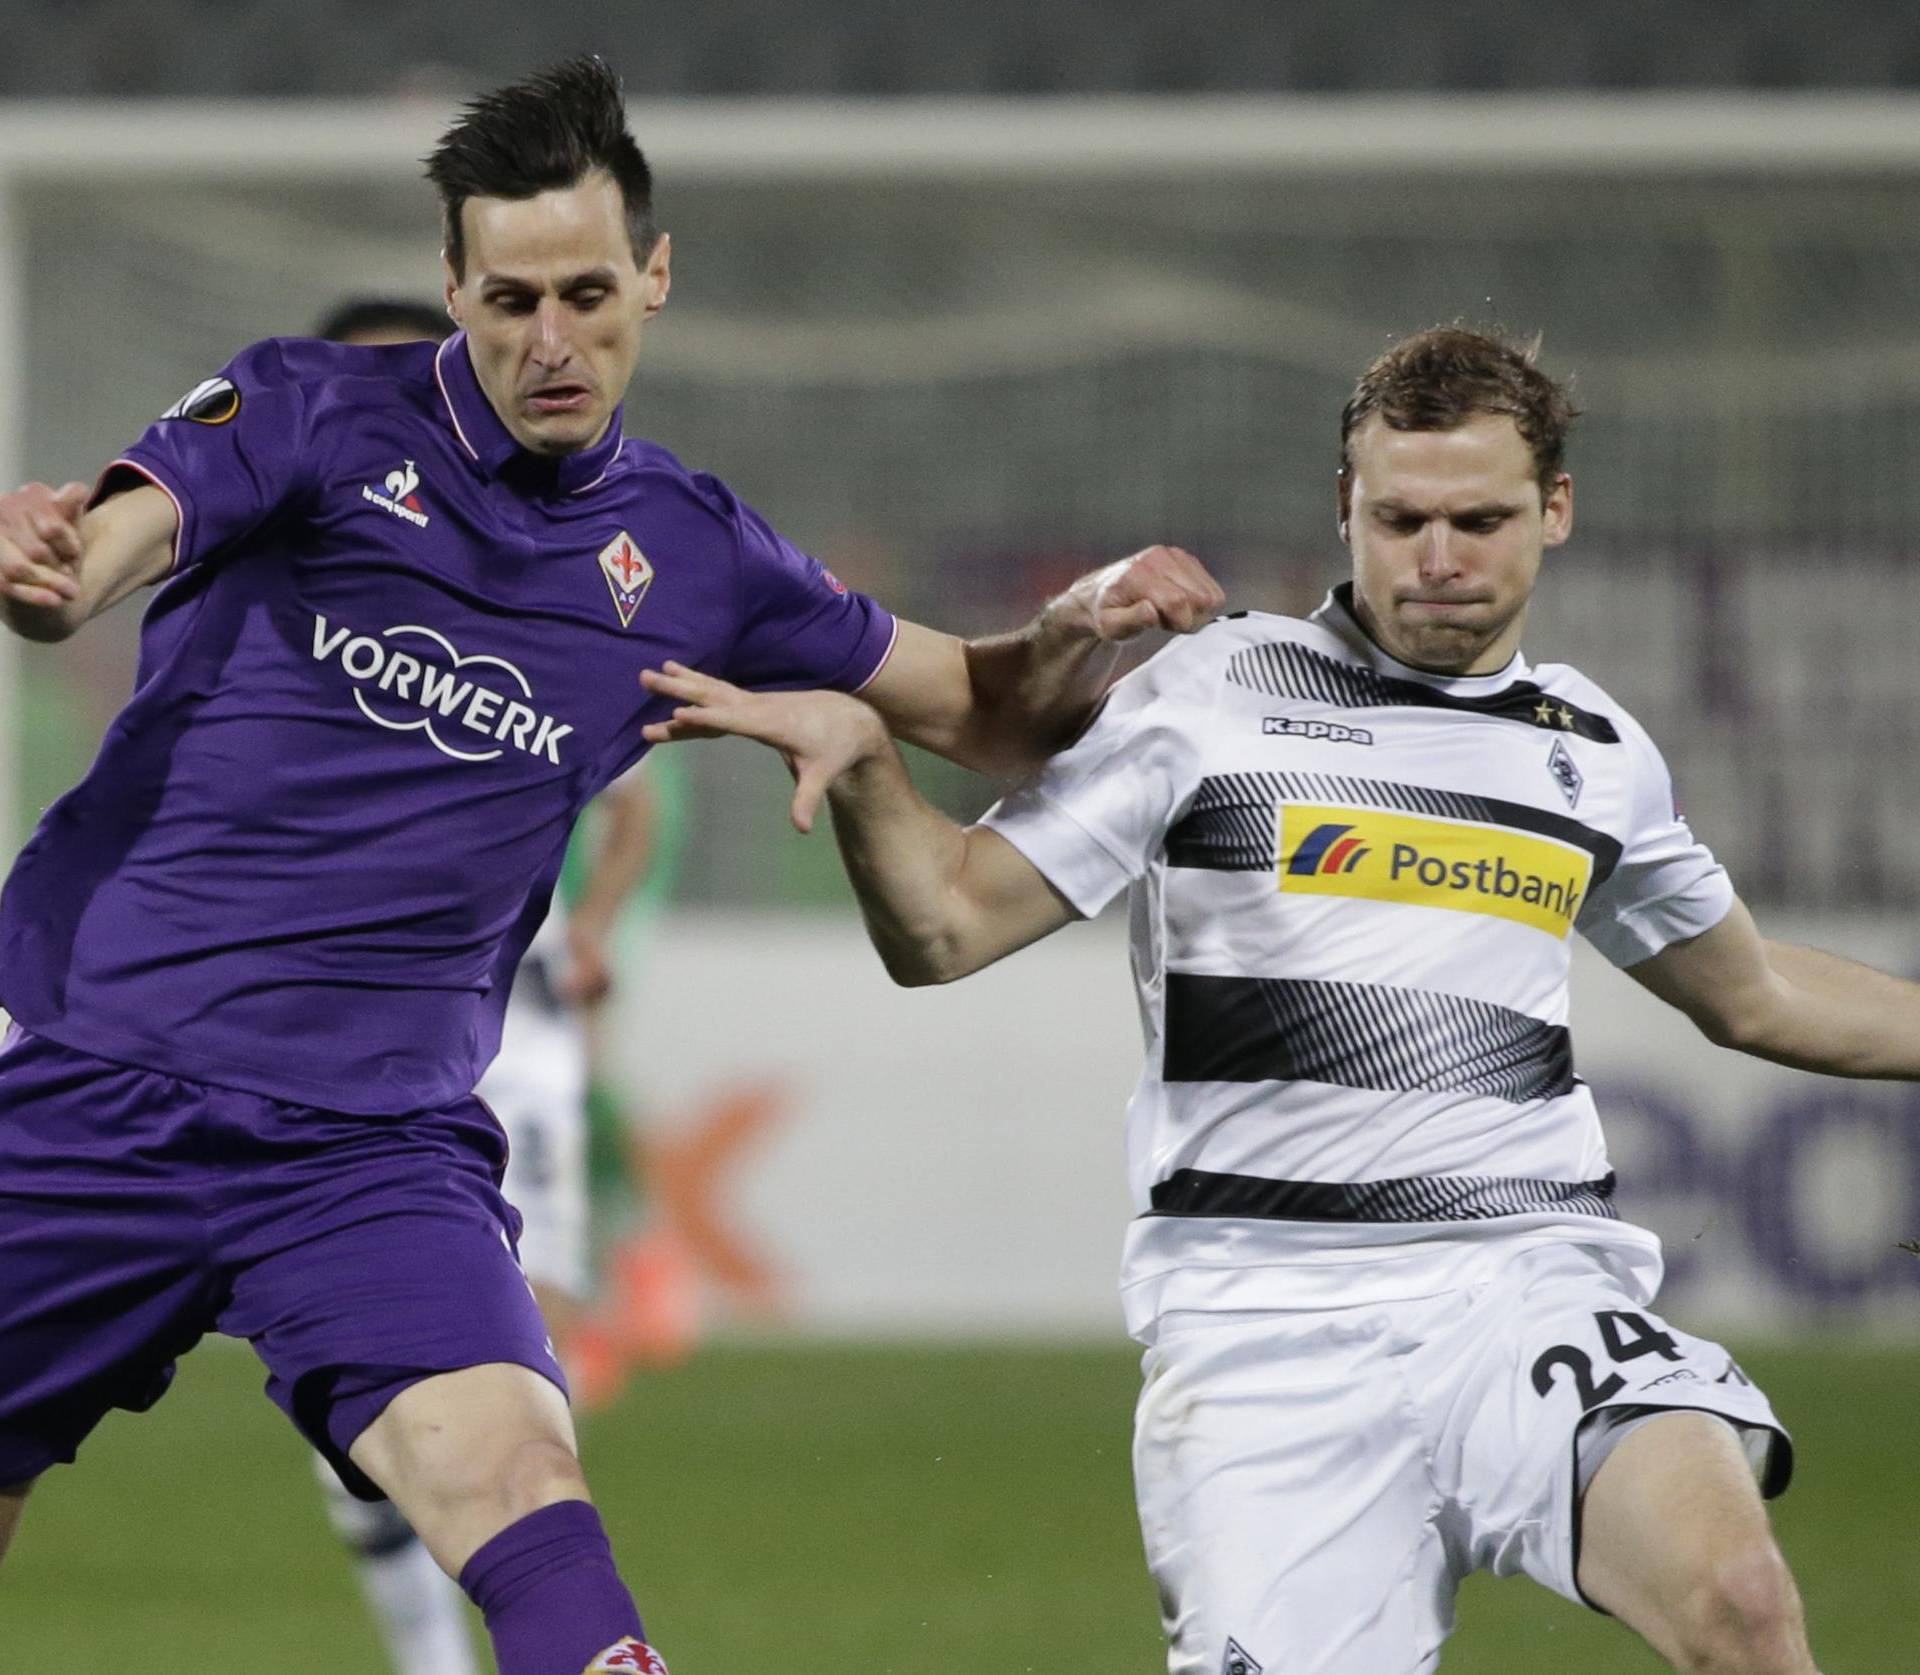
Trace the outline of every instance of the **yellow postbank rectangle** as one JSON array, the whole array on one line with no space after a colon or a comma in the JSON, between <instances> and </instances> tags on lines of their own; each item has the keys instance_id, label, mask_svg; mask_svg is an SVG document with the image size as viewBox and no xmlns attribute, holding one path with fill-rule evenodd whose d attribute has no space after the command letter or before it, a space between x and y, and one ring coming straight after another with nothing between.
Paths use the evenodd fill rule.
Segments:
<instances>
[{"instance_id":1,"label":"yellow postbank rectangle","mask_svg":"<svg viewBox=\"0 0 1920 1675\"><path fill-rule=\"evenodd\" d=\"M1501 917L1562 938L1570 931L1591 879L1593 856L1575 845L1497 825L1429 818L1354 807L1286 803L1280 807L1278 881L1281 892L1332 895L1425 906Z\"/></svg>"}]
</instances>

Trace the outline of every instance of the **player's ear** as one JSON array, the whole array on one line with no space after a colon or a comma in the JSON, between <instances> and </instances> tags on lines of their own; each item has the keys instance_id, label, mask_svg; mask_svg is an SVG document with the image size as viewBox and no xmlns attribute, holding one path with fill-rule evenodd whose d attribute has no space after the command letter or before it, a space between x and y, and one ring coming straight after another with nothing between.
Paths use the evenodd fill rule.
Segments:
<instances>
[{"instance_id":1,"label":"player's ear","mask_svg":"<svg viewBox=\"0 0 1920 1675\"><path fill-rule=\"evenodd\" d=\"M443 249L442 253L443 265L444 297L447 313L457 327L464 328L459 297L460 281L454 270L449 254Z\"/></svg>"},{"instance_id":2,"label":"player's ear","mask_svg":"<svg viewBox=\"0 0 1920 1675\"><path fill-rule=\"evenodd\" d=\"M1337 530L1343 544L1348 541L1351 506L1351 473L1344 464L1336 471L1337 495Z\"/></svg>"},{"instance_id":3,"label":"player's ear","mask_svg":"<svg viewBox=\"0 0 1920 1675\"><path fill-rule=\"evenodd\" d=\"M1545 498L1543 506L1543 546L1552 547L1564 543L1571 534L1573 522L1573 484L1571 475L1563 472L1558 475Z\"/></svg>"},{"instance_id":4,"label":"player's ear","mask_svg":"<svg viewBox=\"0 0 1920 1675\"><path fill-rule=\"evenodd\" d=\"M651 316L659 312L664 306L671 288L671 239L669 234L662 232L656 236L655 242L647 257L642 276L645 315Z\"/></svg>"}]
</instances>

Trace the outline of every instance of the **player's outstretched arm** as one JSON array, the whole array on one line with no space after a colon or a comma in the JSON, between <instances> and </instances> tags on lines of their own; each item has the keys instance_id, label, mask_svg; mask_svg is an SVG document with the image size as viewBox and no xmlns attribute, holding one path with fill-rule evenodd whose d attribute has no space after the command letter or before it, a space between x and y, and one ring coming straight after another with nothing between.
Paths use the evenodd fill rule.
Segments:
<instances>
[{"instance_id":1,"label":"player's outstretched arm","mask_svg":"<svg viewBox=\"0 0 1920 1675\"><path fill-rule=\"evenodd\" d=\"M1712 929L1627 969L1650 992L1685 1012L1711 1041L1796 1068L1855 1078L1920 1079L1920 986L1831 954L1762 938L1747 908L1737 900L1725 918Z\"/></svg>"},{"instance_id":2,"label":"player's outstretched arm","mask_svg":"<svg viewBox=\"0 0 1920 1675\"><path fill-rule=\"evenodd\" d=\"M830 802L837 841L875 946L893 979L907 986L946 982L969 974L1077 919L1075 911L1010 842L984 827L963 828L920 799L881 717L861 700L833 692L753 693L671 663L641 676L648 688L679 700L672 719L644 729L651 742L732 735L762 741L782 754L797 782L790 815L799 831L809 832L823 796Z\"/></svg>"},{"instance_id":3,"label":"player's outstretched arm","mask_svg":"<svg viewBox=\"0 0 1920 1675\"><path fill-rule=\"evenodd\" d=\"M10 628L30 641L63 641L89 620L139 587L162 577L170 566L179 519L172 502L160 489L147 484L115 495L88 511L89 487L72 482L57 490L36 482L0 497L0 604Z\"/></svg>"},{"instance_id":4,"label":"player's outstretched arm","mask_svg":"<svg viewBox=\"0 0 1920 1675\"><path fill-rule=\"evenodd\" d=\"M1074 739L1086 724L1115 673L1119 644L1153 628L1188 633L1205 626L1225 603L1225 595L1197 559L1178 548L1157 545L1089 574L1046 603L1032 622L1017 632L967 642L904 622L888 664L861 693L896 735L978 771L1006 775L1021 773Z\"/></svg>"}]
</instances>

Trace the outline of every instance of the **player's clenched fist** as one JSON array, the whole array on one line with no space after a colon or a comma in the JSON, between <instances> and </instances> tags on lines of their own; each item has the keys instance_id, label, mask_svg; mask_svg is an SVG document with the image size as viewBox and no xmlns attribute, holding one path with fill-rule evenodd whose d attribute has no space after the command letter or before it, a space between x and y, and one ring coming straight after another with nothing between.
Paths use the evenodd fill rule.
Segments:
<instances>
[{"instance_id":1,"label":"player's clenched fist","mask_svg":"<svg viewBox=\"0 0 1920 1675\"><path fill-rule=\"evenodd\" d=\"M0 597L28 606L56 607L79 596L79 585L74 573L82 555L83 543L79 525L90 492L87 485L75 482L56 490L44 484L31 483L0 497Z\"/></svg>"},{"instance_id":2,"label":"player's clenched fist","mask_svg":"<svg viewBox=\"0 0 1920 1675\"><path fill-rule=\"evenodd\" d=\"M1186 634L1207 625L1225 602L1225 594L1198 559L1178 547L1152 546L1082 578L1048 604L1047 613L1058 625L1078 628L1106 641L1121 641L1155 628Z\"/></svg>"}]
</instances>

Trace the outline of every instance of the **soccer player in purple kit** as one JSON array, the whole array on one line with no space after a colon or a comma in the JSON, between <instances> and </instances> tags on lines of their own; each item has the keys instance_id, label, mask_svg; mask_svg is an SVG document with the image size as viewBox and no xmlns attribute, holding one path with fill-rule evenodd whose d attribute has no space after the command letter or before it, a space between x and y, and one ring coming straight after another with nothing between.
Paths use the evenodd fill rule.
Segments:
<instances>
[{"instance_id":1,"label":"soccer player in purple kit","mask_svg":"<svg viewBox=\"0 0 1920 1675\"><path fill-rule=\"evenodd\" d=\"M114 1407L144 1408L164 1393L175 1359L210 1329L251 1340L269 1372L267 1391L361 1496L389 1496L483 1612L502 1675L660 1670L581 1475L559 1367L513 1253L499 1129L469 1091L494 1051L511 972L546 907L573 817L647 748L641 729L673 708L638 682L642 667L703 666L747 687L857 689L904 737L989 770L1034 759L1080 723L1106 671L1105 643L1150 626L1193 629L1219 607L1220 592L1185 553L1157 547L1081 580L1023 632L968 644L893 619L791 546L720 483L622 431L620 406L647 323L668 297L670 240L652 224L649 177L606 66L582 59L474 101L428 161L445 213L449 305L463 330L446 344L363 350L289 339L255 345L181 401L88 490L33 485L0 498L0 607L17 633L52 642L150 582L138 685L83 782L48 811L0 895L0 1000L16 1020L0 1052L0 1549L16 1528L30 1485Z\"/></svg>"}]
</instances>

